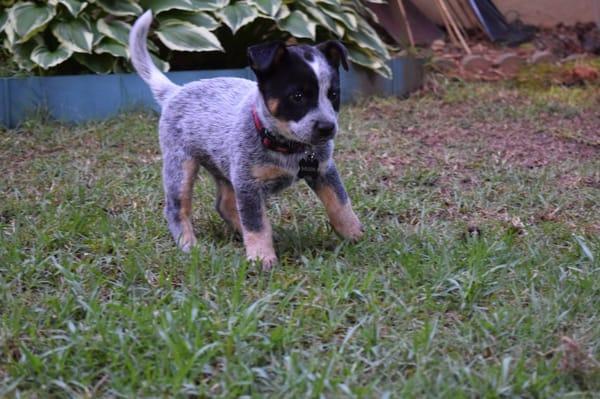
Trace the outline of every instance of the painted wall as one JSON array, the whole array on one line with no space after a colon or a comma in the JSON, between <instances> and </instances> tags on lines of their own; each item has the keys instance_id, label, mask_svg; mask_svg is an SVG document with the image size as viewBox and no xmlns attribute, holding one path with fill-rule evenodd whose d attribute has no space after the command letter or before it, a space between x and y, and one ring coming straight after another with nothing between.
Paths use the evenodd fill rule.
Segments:
<instances>
[{"instance_id":1,"label":"painted wall","mask_svg":"<svg viewBox=\"0 0 600 399\"><path fill-rule=\"evenodd\" d=\"M518 15L522 21L528 24L545 27L552 27L559 23L568 25L572 25L578 22L595 22L600 24L600 0L492 0L502 13L511 19L513 15ZM411 0L421 11L438 24L442 25L443 23L438 11L436 0ZM460 2L467 3L467 0L445 0L455 4Z\"/></svg>"}]
</instances>

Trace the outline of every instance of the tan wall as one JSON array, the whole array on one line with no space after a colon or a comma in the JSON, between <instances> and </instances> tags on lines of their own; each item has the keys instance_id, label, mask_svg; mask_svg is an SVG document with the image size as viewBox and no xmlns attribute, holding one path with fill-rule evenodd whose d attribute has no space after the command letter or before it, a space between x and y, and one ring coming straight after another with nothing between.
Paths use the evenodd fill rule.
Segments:
<instances>
[{"instance_id":1,"label":"tan wall","mask_svg":"<svg viewBox=\"0 0 600 399\"><path fill-rule=\"evenodd\" d=\"M512 18L512 11L516 11L522 20L526 23L541 26L553 26L561 22L567 25L572 25L578 22L596 22L600 23L600 0L493 0L493 2L500 10L504 14ZM436 4L436 0L412 0L415 5L420 8L422 12L437 23L442 24Z\"/></svg>"}]
</instances>

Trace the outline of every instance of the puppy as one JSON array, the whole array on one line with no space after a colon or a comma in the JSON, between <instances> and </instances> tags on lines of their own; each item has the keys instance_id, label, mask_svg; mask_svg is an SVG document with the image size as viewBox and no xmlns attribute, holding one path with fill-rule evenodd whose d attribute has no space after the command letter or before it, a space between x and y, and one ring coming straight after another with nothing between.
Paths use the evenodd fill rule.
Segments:
<instances>
[{"instance_id":1,"label":"puppy","mask_svg":"<svg viewBox=\"0 0 600 399\"><path fill-rule=\"evenodd\" d=\"M328 41L316 46L301 45L288 46L279 41L250 47L247 52L250 66L256 75L257 82L238 78L218 78L201 80L178 87L154 66L146 46L147 34L153 17L148 11L135 22L129 37L132 63L140 76L149 86L162 111L159 124L159 135L163 161L163 181L166 200L164 211L171 234L183 251L189 251L197 242L191 222L193 185L200 165L214 176L217 188L216 209L223 219L242 234L248 260L259 260L267 270L278 261L273 246L271 225L266 215L265 198L304 178L323 203L333 227L341 237L355 241L363 235L362 226L354 212L332 157L334 137L338 130L337 116L340 105L340 82L338 69L341 64L347 70L347 50L338 41Z\"/></svg>"}]
</instances>

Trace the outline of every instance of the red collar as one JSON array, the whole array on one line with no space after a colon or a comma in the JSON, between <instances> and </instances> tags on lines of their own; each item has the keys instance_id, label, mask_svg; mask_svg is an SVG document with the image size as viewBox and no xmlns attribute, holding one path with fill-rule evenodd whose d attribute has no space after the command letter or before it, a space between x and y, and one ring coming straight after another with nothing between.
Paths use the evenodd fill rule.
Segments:
<instances>
[{"instance_id":1,"label":"red collar","mask_svg":"<svg viewBox=\"0 0 600 399\"><path fill-rule=\"evenodd\" d=\"M272 132L265 128L261 121L255 108L253 108L252 113L255 127L261 139L261 142L265 148L277 152L287 154L304 152L306 149L306 145L298 142L289 140L278 134Z\"/></svg>"}]
</instances>

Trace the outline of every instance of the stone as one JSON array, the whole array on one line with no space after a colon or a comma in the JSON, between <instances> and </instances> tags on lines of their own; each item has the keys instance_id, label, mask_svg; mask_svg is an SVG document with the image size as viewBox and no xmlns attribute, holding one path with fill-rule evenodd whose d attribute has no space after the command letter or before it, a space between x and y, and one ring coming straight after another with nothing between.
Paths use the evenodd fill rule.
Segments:
<instances>
[{"instance_id":1,"label":"stone","mask_svg":"<svg viewBox=\"0 0 600 399\"><path fill-rule=\"evenodd\" d=\"M499 71L506 75L516 74L525 63L524 59L520 57L515 53L510 52L502 54L496 59L495 64Z\"/></svg>"},{"instance_id":2,"label":"stone","mask_svg":"<svg viewBox=\"0 0 600 399\"><path fill-rule=\"evenodd\" d=\"M573 53L575 54L571 54L560 61L563 63L566 63L580 61L589 58L589 55L584 53Z\"/></svg>"},{"instance_id":3,"label":"stone","mask_svg":"<svg viewBox=\"0 0 600 399\"><path fill-rule=\"evenodd\" d=\"M538 50L532 55L530 61L532 64L549 63L553 63L557 61L557 59L555 55L551 52L547 50Z\"/></svg>"},{"instance_id":4,"label":"stone","mask_svg":"<svg viewBox=\"0 0 600 399\"><path fill-rule=\"evenodd\" d=\"M432 65L434 69L440 72L446 72L451 71L457 69L458 65L456 61L454 59L443 57L434 57L432 60Z\"/></svg>"},{"instance_id":5,"label":"stone","mask_svg":"<svg viewBox=\"0 0 600 399\"><path fill-rule=\"evenodd\" d=\"M445 44L444 40L440 39L437 39L433 41L430 47L432 51L441 51L444 49L445 45Z\"/></svg>"},{"instance_id":6,"label":"stone","mask_svg":"<svg viewBox=\"0 0 600 399\"><path fill-rule=\"evenodd\" d=\"M461 62L464 69L468 72L472 72L479 73L484 72L490 69L492 65L490 61L484 58L483 56L474 54L464 56Z\"/></svg>"}]
</instances>

